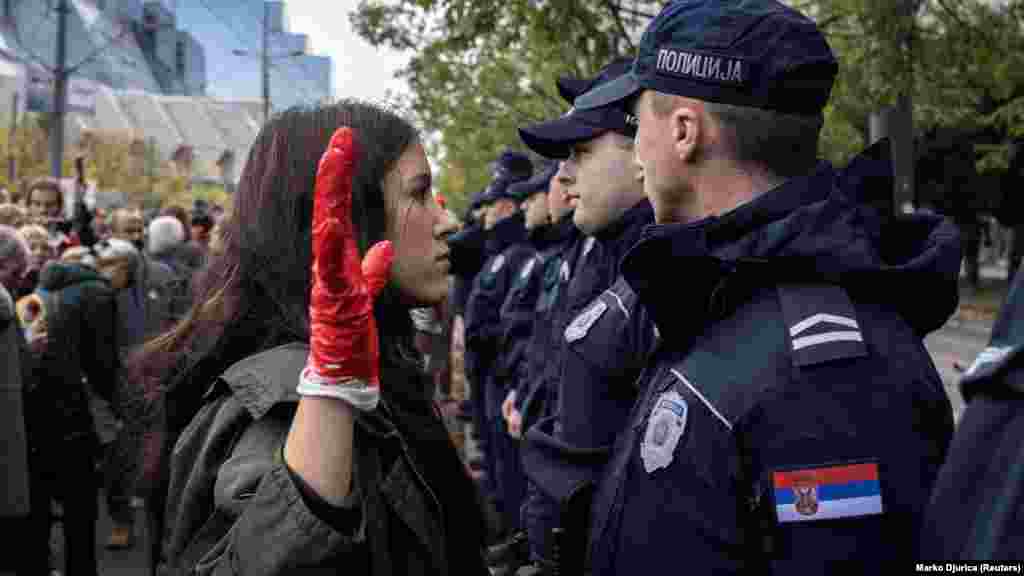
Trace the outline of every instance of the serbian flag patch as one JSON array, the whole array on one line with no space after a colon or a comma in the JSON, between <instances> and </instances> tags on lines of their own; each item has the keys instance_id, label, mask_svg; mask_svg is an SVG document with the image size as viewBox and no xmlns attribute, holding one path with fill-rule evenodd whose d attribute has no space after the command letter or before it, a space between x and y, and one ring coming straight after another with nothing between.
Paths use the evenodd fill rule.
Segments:
<instances>
[{"instance_id":1,"label":"serbian flag patch","mask_svg":"<svg viewBox=\"0 0 1024 576\"><path fill-rule=\"evenodd\" d=\"M881 514L883 510L882 496L877 463L872 462L777 471L772 472L777 518L780 523L785 523L847 518Z\"/></svg>"}]
</instances>

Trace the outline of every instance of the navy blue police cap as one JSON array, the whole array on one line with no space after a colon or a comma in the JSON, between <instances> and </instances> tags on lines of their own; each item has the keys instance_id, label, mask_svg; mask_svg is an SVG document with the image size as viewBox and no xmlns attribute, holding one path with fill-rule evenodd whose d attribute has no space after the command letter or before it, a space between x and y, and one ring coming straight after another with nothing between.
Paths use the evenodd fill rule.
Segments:
<instances>
[{"instance_id":1,"label":"navy blue police cap","mask_svg":"<svg viewBox=\"0 0 1024 576\"><path fill-rule=\"evenodd\" d=\"M508 192L516 201L520 202L524 201L532 195L541 192L547 193L550 182L559 169L557 163L552 163L543 168L528 180L514 183L509 186Z\"/></svg>"},{"instance_id":2,"label":"navy blue police cap","mask_svg":"<svg viewBox=\"0 0 1024 576\"><path fill-rule=\"evenodd\" d=\"M828 100L839 66L824 36L812 20L776 0L677 0L664 8L645 28L631 71L613 82L595 87L575 100L576 110L601 108L618 101L629 107L642 90L650 90L718 103L771 110L788 114L815 115L821 112Z\"/></svg>"},{"instance_id":3,"label":"navy blue police cap","mask_svg":"<svg viewBox=\"0 0 1024 576\"><path fill-rule=\"evenodd\" d=\"M492 181L484 191L482 197L482 203L486 205L501 199L516 199L510 193L510 188L513 183L525 181L521 179L512 179L504 177Z\"/></svg>"},{"instance_id":4,"label":"navy blue police cap","mask_svg":"<svg viewBox=\"0 0 1024 576\"><path fill-rule=\"evenodd\" d=\"M571 76L562 76L557 79L556 84L561 98L571 105L579 95L585 93L592 83L590 79L578 78Z\"/></svg>"},{"instance_id":5,"label":"navy blue police cap","mask_svg":"<svg viewBox=\"0 0 1024 576\"><path fill-rule=\"evenodd\" d=\"M525 153L510 149L507 149L502 151L498 158L492 164L492 181L504 180L513 181L527 180L533 173L533 166L531 161Z\"/></svg>"},{"instance_id":6,"label":"navy blue police cap","mask_svg":"<svg viewBox=\"0 0 1024 576\"><path fill-rule=\"evenodd\" d=\"M527 146L539 154L548 158L564 159L569 157L572 145L595 138L609 131L617 132L629 138L636 136L637 120L621 103L614 102L606 106L585 110L575 107L559 118L550 121L519 128L520 137ZM605 66L596 77L588 81L587 90L613 82L629 72L632 60L625 58L620 58Z\"/></svg>"}]
</instances>

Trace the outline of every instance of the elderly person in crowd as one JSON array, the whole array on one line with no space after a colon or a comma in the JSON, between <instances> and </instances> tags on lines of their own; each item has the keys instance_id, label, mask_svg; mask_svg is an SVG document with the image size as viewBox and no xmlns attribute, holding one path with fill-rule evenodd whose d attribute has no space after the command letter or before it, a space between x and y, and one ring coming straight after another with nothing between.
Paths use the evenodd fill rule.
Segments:
<instances>
[{"instance_id":1,"label":"elderly person in crowd","mask_svg":"<svg viewBox=\"0 0 1024 576\"><path fill-rule=\"evenodd\" d=\"M25 223L27 216L26 211L21 207L15 204L9 203L0 203L0 225L4 225L16 228L20 227Z\"/></svg>"},{"instance_id":2,"label":"elderly person in crowd","mask_svg":"<svg viewBox=\"0 0 1024 576\"><path fill-rule=\"evenodd\" d=\"M26 294L35 289L41 271L45 265L56 257L55 247L50 242L50 238L46 229L39 225L31 224L18 228L18 233L26 242L30 251L29 263L19 296Z\"/></svg>"}]
</instances>

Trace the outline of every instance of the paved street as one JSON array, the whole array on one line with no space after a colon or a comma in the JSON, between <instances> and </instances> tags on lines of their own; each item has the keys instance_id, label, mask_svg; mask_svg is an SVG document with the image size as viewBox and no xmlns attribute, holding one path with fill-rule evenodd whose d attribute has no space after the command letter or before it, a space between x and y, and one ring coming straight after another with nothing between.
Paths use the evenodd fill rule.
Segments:
<instances>
[{"instance_id":1,"label":"paved street","mask_svg":"<svg viewBox=\"0 0 1024 576\"><path fill-rule=\"evenodd\" d=\"M963 407L963 402L958 390L957 383L961 375L954 367L956 363L968 368L979 352L987 345L992 324L983 322L960 322L952 321L943 328L926 338L925 344L942 378L952 402L955 416L958 420Z\"/></svg>"}]
</instances>

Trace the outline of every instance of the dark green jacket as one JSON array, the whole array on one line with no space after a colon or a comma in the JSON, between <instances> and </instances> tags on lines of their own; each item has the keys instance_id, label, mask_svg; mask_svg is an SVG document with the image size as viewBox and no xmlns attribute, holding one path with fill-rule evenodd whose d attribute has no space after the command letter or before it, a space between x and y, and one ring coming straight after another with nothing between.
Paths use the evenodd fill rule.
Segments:
<instances>
[{"instance_id":1,"label":"dark green jacket","mask_svg":"<svg viewBox=\"0 0 1024 576\"><path fill-rule=\"evenodd\" d=\"M282 450L299 398L294 389L309 352L305 344L289 344L251 356L230 367L207 393L202 408L179 437L170 457L170 476L165 511L164 574L336 574L341 567L345 574L450 574L450 565L445 550L446 535L438 516L439 504L406 450L407 444L389 419L386 407L356 416L353 495L347 524L328 523L315 512L282 457Z\"/></svg>"}]
</instances>

